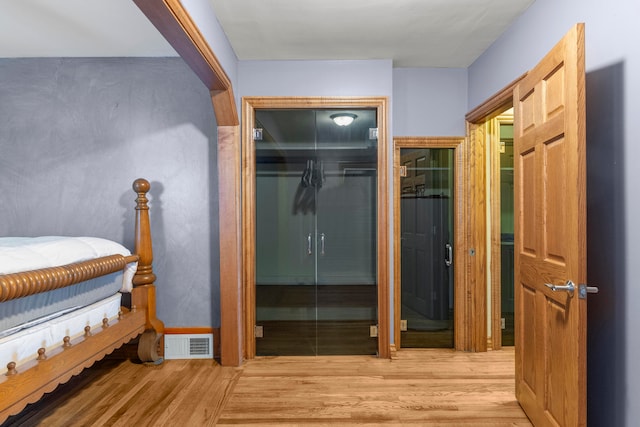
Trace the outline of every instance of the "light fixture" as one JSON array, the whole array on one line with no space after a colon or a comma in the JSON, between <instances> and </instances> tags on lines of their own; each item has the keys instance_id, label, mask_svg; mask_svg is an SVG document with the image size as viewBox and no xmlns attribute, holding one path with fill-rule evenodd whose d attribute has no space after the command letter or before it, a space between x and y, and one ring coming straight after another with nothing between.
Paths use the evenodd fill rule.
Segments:
<instances>
[{"instance_id":1,"label":"light fixture","mask_svg":"<svg viewBox=\"0 0 640 427\"><path fill-rule=\"evenodd\" d=\"M347 126L351 124L357 117L357 115L350 113L343 112L341 113L332 114L330 117L334 122L336 125L341 126Z\"/></svg>"}]
</instances>

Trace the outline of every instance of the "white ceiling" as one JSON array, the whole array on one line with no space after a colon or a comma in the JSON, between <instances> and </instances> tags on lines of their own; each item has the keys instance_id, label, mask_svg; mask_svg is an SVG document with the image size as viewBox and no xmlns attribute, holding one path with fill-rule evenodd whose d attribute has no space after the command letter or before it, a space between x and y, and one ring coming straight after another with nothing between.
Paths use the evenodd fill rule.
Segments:
<instances>
[{"instance_id":1,"label":"white ceiling","mask_svg":"<svg viewBox=\"0 0 640 427\"><path fill-rule=\"evenodd\" d=\"M0 0L0 57L61 57L178 56L175 51L131 0Z\"/></svg>"},{"instance_id":2,"label":"white ceiling","mask_svg":"<svg viewBox=\"0 0 640 427\"><path fill-rule=\"evenodd\" d=\"M535 0L234 0L210 0L218 18L240 60L373 59L393 59L395 67L467 67ZM131 0L0 0L0 57L176 56L175 52Z\"/></svg>"},{"instance_id":3,"label":"white ceiling","mask_svg":"<svg viewBox=\"0 0 640 427\"><path fill-rule=\"evenodd\" d=\"M288 0L211 0L217 16L239 59L244 60L365 59L393 59L395 67L467 67L503 33L512 21L531 4L532 0Z\"/></svg>"}]
</instances>

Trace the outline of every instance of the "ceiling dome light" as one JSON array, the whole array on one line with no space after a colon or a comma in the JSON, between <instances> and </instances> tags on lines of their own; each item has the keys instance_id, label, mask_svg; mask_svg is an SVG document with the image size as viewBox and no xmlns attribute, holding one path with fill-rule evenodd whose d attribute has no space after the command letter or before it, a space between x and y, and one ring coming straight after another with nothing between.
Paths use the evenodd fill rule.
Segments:
<instances>
[{"instance_id":1,"label":"ceiling dome light","mask_svg":"<svg viewBox=\"0 0 640 427\"><path fill-rule=\"evenodd\" d=\"M334 121L336 125L341 126L347 126L351 124L357 117L357 115L350 113L338 113L330 115L332 116L329 117Z\"/></svg>"}]
</instances>

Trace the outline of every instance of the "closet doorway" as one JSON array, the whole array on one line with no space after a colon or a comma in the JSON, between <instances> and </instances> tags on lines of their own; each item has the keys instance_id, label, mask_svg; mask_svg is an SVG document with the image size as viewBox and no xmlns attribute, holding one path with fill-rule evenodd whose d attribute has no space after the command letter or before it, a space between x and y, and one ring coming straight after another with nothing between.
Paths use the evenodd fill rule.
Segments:
<instances>
[{"instance_id":1,"label":"closet doorway","mask_svg":"<svg viewBox=\"0 0 640 427\"><path fill-rule=\"evenodd\" d=\"M509 108L485 123L487 146L489 194L489 214L490 222L487 239L491 244L488 260L487 270L491 293L490 348L499 349L503 346L514 346L515 328L514 248L514 180L513 165L514 158L513 139L513 108Z\"/></svg>"},{"instance_id":2,"label":"closet doorway","mask_svg":"<svg viewBox=\"0 0 640 427\"><path fill-rule=\"evenodd\" d=\"M459 288L463 281L457 270L457 261L460 260L460 272L465 270L460 250L463 246L459 237L463 229L462 216L463 183L462 150L463 138L394 138L394 193L395 277L395 348L461 348L456 343L455 325L464 325L465 310L461 307L464 291ZM464 335L464 331L458 331L458 343Z\"/></svg>"},{"instance_id":3,"label":"closet doorway","mask_svg":"<svg viewBox=\"0 0 640 427\"><path fill-rule=\"evenodd\" d=\"M385 151L380 142L380 109L376 106L339 103L310 105L295 99L260 99L245 99L245 130L250 125L250 139L245 138L244 152L245 186L244 211L246 220L244 229L245 257L246 332L251 338L245 341L247 356L362 354L378 354L380 333L380 271L380 206L386 205L380 199L380 186L385 174L380 161Z\"/></svg>"}]
</instances>

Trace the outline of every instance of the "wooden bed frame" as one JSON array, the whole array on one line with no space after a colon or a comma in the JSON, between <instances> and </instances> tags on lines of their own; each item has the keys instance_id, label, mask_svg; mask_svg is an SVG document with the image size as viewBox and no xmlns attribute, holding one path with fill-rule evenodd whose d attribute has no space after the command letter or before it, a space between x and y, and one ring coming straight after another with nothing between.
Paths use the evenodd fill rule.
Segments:
<instances>
[{"instance_id":1,"label":"wooden bed frame","mask_svg":"<svg viewBox=\"0 0 640 427\"><path fill-rule=\"evenodd\" d=\"M6 375L0 374L0 423L23 410L27 404L35 402L49 392L134 338L138 337L138 357L145 362L161 363L162 359L158 353L165 325L156 317L154 275L152 267L153 255L150 229L148 200L146 195L150 188L149 182L138 178L133 184L133 189L137 194L135 229L135 254L130 256L116 255L64 266L12 274L0 275L0 293L2 301L73 285L82 281L121 270L130 262L139 261L133 281L133 288L131 292L131 309L122 308L115 323L104 319L102 326L93 330L87 325L84 336L72 340L66 336L58 348L45 354L43 347L38 351L38 359L23 365L17 370L14 362L8 362Z\"/></svg>"}]
</instances>

